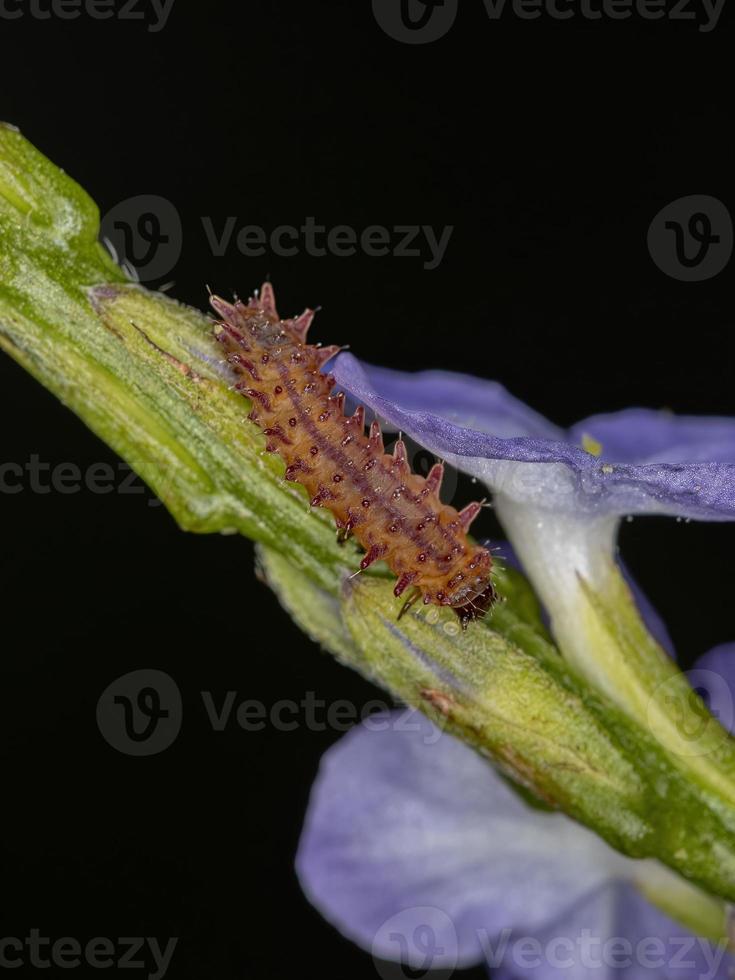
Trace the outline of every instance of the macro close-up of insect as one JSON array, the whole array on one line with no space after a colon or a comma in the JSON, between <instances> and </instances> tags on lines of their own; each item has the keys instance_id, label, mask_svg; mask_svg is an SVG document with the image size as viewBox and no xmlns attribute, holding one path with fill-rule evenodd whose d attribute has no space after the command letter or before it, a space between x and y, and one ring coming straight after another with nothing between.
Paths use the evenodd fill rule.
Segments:
<instances>
[{"instance_id":1,"label":"macro close-up of insect","mask_svg":"<svg viewBox=\"0 0 735 980\"><path fill-rule=\"evenodd\" d=\"M404 442L398 438L391 457L385 454L379 422L373 421L366 437L364 408L360 405L350 417L344 414L345 392L331 394L336 381L332 375L322 375L320 368L340 352L338 347L316 347L305 342L313 314L309 311L287 322L279 319L272 287L266 283L257 299L230 304L215 296L211 303L220 317L218 338L227 351L227 362L240 379L235 386L255 403L249 417L260 425L268 439L267 450L279 453L286 462L285 478L305 485L313 506L323 506L333 513L342 539L354 534L366 552L359 565L363 570L377 560L385 560L398 579L393 592L398 598L410 588L404 611L417 601L453 607L464 625L485 612L495 596L490 576L492 560L488 549L468 544L466 534L482 505L473 501L459 512L439 500L444 466L436 462L425 479L411 472Z\"/></svg>"},{"instance_id":2,"label":"macro close-up of insect","mask_svg":"<svg viewBox=\"0 0 735 980\"><path fill-rule=\"evenodd\" d=\"M727 81L729 26L724 2L645 0L392 0L184 4L182 0L0 0L0 413L0 593L4 601L0 733L5 789L0 971L45 975L260 980L306 971L327 980L730 980L735 974L735 631L729 601L735 533L735 344L732 317L734 143Z\"/></svg>"}]
</instances>

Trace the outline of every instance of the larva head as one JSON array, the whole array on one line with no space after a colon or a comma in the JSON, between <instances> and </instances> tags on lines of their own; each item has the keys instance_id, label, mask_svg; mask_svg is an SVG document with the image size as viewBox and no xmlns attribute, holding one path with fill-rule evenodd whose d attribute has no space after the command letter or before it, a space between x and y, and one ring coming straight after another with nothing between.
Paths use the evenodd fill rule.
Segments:
<instances>
[{"instance_id":1,"label":"larva head","mask_svg":"<svg viewBox=\"0 0 735 980\"><path fill-rule=\"evenodd\" d=\"M463 628L473 619L483 616L495 600L496 594L491 579L492 558L488 550L480 546L471 550L453 572L452 576L436 594L433 599L440 604L452 607L460 618Z\"/></svg>"},{"instance_id":2,"label":"larva head","mask_svg":"<svg viewBox=\"0 0 735 980\"><path fill-rule=\"evenodd\" d=\"M463 605L453 607L455 612L459 618L461 623L462 629L466 629L469 623L478 618L482 618L494 603L497 598L497 594L491 582L488 581L485 588L481 593L477 594Z\"/></svg>"}]
</instances>

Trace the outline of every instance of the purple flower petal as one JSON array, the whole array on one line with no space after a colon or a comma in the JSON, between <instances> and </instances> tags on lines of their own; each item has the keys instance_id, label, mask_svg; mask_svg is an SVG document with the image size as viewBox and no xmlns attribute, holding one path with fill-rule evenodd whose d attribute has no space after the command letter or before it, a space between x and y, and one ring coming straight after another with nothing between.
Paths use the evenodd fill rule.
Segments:
<instances>
[{"instance_id":1,"label":"purple flower petal","mask_svg":"<svg viewBox=\"0 0 735 980\"><path fill-rule=\"evenodd\" d=\"M611 462L634 463L710 463L714 461L722 463L735 463L735 418L677 416L670 412L632 408L614 413L592 416L578 423L570 429L567 438L573 443L581 445L583 436L590 436L601 444L603 457Z\"/></svg>"},{"instance_id":2,"label":"purple flower petal","mask_svg":"<svg viewBox=\"0 0 735 980\"><path fill-rule=\"evenodd\" d=\"M474 379L466 375L434 371L411 374L362 364L352 354L340 354L333 371L338 383L358 401L371 408L395 427L413 435L416 440L439 454L457 454L463 457L483 457L489 459L537 462L576 461L580 466L590 459L589 454L562 441L564 432L518 401L495 382Z\"/></svg>"},{"instance_id":3,"label":"purple flower petal","mask_svg":"<svg viewBox=\"0 0 735 980\"><path fill-rule=\"evenodd\" d=\"M682 515L704 520L735 520L735 420L679 417L662 412L636 409L585 420L565 433L519 402L496 383L444 372L426 372L415 375L362 365L350 354L341 354L332 372L345 390L390 423L445 459L510 496L523 495L548 508L595 514L654 513ZM517 468L508 469L511 462L552 464L544 474L534 473L531 480L519 478ZM584 435L600 441L603 455L597 457L581 448Z\"/></svg>"},{"instance_id":4,"label":"purple flower petal","mask_svg":"<svg viewBox=\"0 0 735 980\"><path fill-rule=\"evenodd\" d=\"M578 903L558 920L534 935L516 934L505 938L505 942L487 950L489 965L503 964L494 977L499 980L675 980L727 980L734 960L720 946L695 937L655 908L629 884L612 881Z\"/></svg>"},{"instance_id":5,"label":"purple flower petal","mask_svg":"<svg viewBox=\"0 0 735 980\"><path fill-rule=\"evenodd\" d=\"M352 361L362 368L373 389L386 399L400 405L408 412L433 410L460 425L491 433L501 438L524 437L555 440L564 439L564 430L559 428L509 393L501 384L468 375L438 370L408 373L360 363L351 355L341 355L348 365L339 364L340 370L346 370Z\"/></svg>"},{"instance_id":6,"label":"purple flower petal","mask_svg":"<svg viewBox=\"0 0 735 980\"><path fill-rule=\"evenodd\" d=\"M371 722L354 730L326 754L314 787L297 858L297 870L308 899L346 936L383 959L402 959L414 968L426 968L427 950L433 951L432 967L466 966L483 959L483 938L500 936L504 929L539 930L628 865L624 859L593 834L563 816L532 809L517 796L482 758L451 736L441 733L421 714L395 713Z\"/></svg>"}]
</instances>

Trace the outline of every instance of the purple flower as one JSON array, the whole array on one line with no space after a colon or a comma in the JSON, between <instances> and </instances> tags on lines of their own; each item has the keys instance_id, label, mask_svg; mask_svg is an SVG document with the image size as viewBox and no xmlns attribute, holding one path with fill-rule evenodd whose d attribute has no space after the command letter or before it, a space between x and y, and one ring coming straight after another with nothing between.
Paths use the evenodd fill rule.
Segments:
<instances>
[{"instance_id":1,"label":"purple flower","mask_svg":"<svg viewBox=\"0 0 735 980\"><path fill-rule=\"evenodd\" d=\"M593 515L659 513L709 520L735 520L735 419L676 416L670 412L636 408L588 418L564 431L515 398L499 383L444 371L429 371L412 374L363 364L350 354L341 354L333 370L339 384L357 400L373 409L380 417L458 467L487 483L493 490L532 501L545 508ZM514 479L515 463L542 464L547 473L540 479L536 465L532 478Z\"/></svg>"},{"instance_id":2,"label":"purple flower","mask_svg":"<svg viewBox=\"0 0 735 980\"><path fill-rule=\"evenodd\" d=\"M409 726L386 715L383 731L363 725L327 753L313 792L296 864L307 896L338 929L377 957L401 961L416 969L461 967L485 961L504 980L560 980L674 978L725 980L734 962L723 945L697 935L720 936L726 931L721 903L654 861L631 861L565 815L531 807L476 753L415 715ZM682 739L681 720L702 722L688 685L653 637L673 652L664 628L642 596L631 590L615 557L616 532L622 515L652 513L708 520L735 520L735 419L681 417L640 408L590 418L564 431L514 398L497 383L436 371L412 375L363 365L350 355L341 355L333 369L338 382L353 398L439 456L487 484L512 548L548 613L561 653L595 686L611 697L659 739L673 763L728 805L733 792L727 774L733 750L719 726L692 751ZM714 649L688 677L725 729L734 729L735 646Z\"/></svg>"},{"instance_id":3,"label":"purple flower","mask_svg":"<svg viewBox=\"0 0 735 980\"><path fill-rule=\"evenodd\" d=\"M735 520L735 419L679 417L667 412L637 408L591 417L564 431L513 397L498 383L440 371L412 374L363 365L349 354L341 354L333 369L338 382L353 398L374 410L376 414L461 470L484 482L493 493L493 505L509 540L550 617L551 629L564 656L590 681L642 721L655 690L665 680L666 671L637 639L626 656L622 651L625 639L636 631L636 614L616 560L615 542L620 519L625 514L665 514L705 520ZM659 727L672 750L677 751L677 736L670 717Z\"/></svg>"},{"instance_id":4,"label":"purple flower","mask_svg":"<svg viewBox=\"0 0 735 980\"><path fill-rule=\"evenodd\" d=\"M358 727L326 753L312 795L297 859L297 869L307 897L342 933L378 958L399 961L415 969L467 967L485 961L501 980L670 980L726 980L734 961L720 944L696 937L646 899L644 892L666 903L678 887L693 890L689 908L711 900L654 862L630 860L560 813L536 809L525 803L481 757L451 736L439 733L423 716L394 713ZM716 709L731 717L735 684L735 644L708 653L694 672Z\"/></svg>"}]
</instances>

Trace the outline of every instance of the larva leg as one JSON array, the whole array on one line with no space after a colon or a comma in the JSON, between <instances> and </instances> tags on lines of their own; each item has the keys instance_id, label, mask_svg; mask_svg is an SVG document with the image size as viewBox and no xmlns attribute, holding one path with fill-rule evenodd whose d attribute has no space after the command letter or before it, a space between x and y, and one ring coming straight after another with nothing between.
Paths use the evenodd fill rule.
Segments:
<instances>
[{"instance_id":1,"label":"larva leg","mask_svg":"<svg viewBox=\"0 0 735 980\"><path fill-rule=\"evenodd\" d=\"M338 527L337 534L337 544L342 545L351 538L352 534L352 529L348 526L342 526Z\"/></svg>"},{"instance_id":2,"label":"larva leg","mask_svg":"<svg viewBox=\"0 0 735 980\"><path fill-rule=\"evenodd\" d=\"M411 594L404 604L396 619L400 620L403 616L421 596L421 590L415 587Z\"/></svg>"}]
</instances>

